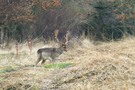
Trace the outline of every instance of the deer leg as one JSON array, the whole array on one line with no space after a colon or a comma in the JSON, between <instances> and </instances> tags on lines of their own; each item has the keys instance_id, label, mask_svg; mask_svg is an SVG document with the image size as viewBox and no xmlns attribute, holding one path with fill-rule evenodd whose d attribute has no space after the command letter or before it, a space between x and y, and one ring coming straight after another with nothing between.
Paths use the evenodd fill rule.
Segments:
<instances>
[{"instance_id":1,"label":"deer leg","mask_svg":"<svg viewBox=\"0 0 135 90\"><path fill-rule=\"evenodd\" d=\"M46 60L44 58L41 63L42 66L44 64Z\"/></svg>"},{"instance_id":2,"label":"deer leg","mask_svg":"<svg viewBox=\"0 0 135 90\"><path fill-rule=\"evenodd\" d=\"M37 61L35 63L36 66L41 60L41 57L39 57Z\"/></svg>"}]
</instances>

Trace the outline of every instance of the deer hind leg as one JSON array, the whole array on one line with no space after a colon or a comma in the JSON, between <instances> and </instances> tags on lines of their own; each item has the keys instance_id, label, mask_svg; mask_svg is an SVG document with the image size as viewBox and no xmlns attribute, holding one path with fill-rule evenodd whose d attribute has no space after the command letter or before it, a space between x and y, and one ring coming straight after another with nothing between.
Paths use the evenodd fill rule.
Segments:
<instances>
[{"instance_id":1,"label":"deer hind leg","mask_svg":"<svg viewBox=\"0 0 135 90\"><path fill-rule=\"evenodd\" d=\"M45 62L46 60L47 59L43 59L41 63L42 66Z\"/></svg>"},{"instance_id":2,"label":"deer hind leg","mask_svg":"<svg viewBox=\"0 0 135 90\"><path fill-rule=\"evenodd\" d=\"M40 62L42 58L40 56L36 62L35 61L35 65L36 65Z\"/></svg>"}]
</instances>

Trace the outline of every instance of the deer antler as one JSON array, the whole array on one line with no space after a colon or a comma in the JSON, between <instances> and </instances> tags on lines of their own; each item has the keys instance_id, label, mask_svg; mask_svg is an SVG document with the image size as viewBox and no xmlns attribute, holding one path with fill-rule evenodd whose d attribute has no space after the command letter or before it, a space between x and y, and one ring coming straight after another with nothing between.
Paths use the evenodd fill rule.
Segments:
<instances>
[{"instance_id":1,"label":"deer antler","mask_svg":"<svg viewBox=\"0 0 135 90\"><path fill-rule=\"evenodd\" d=\"M54 32L54 36L57 43L58 42L59 44L58 36L59 30L57 28Z\"/></svg>"}]
</instances>

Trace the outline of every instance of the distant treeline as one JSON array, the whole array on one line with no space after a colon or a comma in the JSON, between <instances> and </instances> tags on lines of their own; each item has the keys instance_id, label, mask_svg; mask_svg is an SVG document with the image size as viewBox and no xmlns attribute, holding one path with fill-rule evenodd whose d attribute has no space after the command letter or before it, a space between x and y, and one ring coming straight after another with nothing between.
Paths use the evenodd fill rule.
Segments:
<instances>
[{"instance_id":1,"label":"distant treeline","mask_svg":"<svg viewBox=\"0 0 135 90\"><path fill-rule=\"evenodd\" d=\"M135 33L135 1L133 0L80 0L1 0L0 3L0 10L1 8L0 17L0 44L5 43L9 43L12 41L23 42L27 40L29 38L34 39L39 38L39 39L44 41L53 40L54 38L53 31L57 29L60 31L58 38L61 40L66 31L70 31L71 32L73 36L83 36L89 38L93 40L103 40L107 41L112 40L116 40L122 38L123 36L134 35Z\"/></svg>"}]
</instances>

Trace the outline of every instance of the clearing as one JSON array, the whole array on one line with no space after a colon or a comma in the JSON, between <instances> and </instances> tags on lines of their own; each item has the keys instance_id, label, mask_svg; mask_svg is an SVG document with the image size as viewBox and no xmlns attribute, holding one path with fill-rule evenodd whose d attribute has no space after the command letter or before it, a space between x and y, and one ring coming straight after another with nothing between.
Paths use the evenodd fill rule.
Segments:
<instances>
[{"instance_id":1,"label":"clearing","mask_svg":"<svg viewBox=\"0 0 135 90\"><path fill-rule=\"evenodd\" d=\"M115 42L103 43L93 43L86 40L83 41L82 45L77 45L60 56L61 60L54 63L70 63L74 64L67 67L59 68L46 68L43 66L33 66L33 65L36 60L36 51L38 47L42 46L41 44L37 45L38 44L35 45L31 55L29 55L29 52L25 45L25 48L21 47L20 55L17 58L14 50L1 51L0 58L0 89L3 90L134 90L135 86L135 39L133 38L129 38L127 39ZM47 65L50 63L48 62L45 64Z\"/></svg>"}]
</instances>

